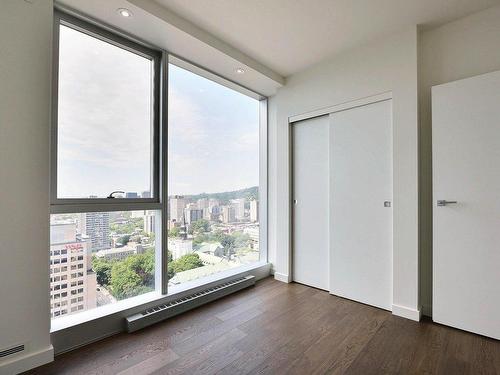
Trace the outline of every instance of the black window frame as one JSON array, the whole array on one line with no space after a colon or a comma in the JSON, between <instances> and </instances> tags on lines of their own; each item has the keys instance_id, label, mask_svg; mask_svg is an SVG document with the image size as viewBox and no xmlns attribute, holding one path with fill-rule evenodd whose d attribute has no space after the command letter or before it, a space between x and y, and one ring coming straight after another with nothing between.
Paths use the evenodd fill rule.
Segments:
<instances>
[{"instance_id":1,"label":"black window frame","mask_svg":"<svg viewBox=\"0 0 500 375\"><path fill-rule=\"evenodd\" d=\"M121 210L126 211L152 209L161 210L161 178L160 174L161 162L160 136L161 132L161 101L162 79L162 67L164 56L162 51L153 49L89 22L60 11L54 10L53 56L52 87L51 151L50 176L50 201L51 213L65 213L111 211ZM148 59L153 62L152 123L152 143L151 198L118 198L110 199L105 197L93 198L58 198L57 188L58 174L57 168L58 154L58 97L59 75L59 31L61 25L65 26Z\"/></svg>"}]
</instances>

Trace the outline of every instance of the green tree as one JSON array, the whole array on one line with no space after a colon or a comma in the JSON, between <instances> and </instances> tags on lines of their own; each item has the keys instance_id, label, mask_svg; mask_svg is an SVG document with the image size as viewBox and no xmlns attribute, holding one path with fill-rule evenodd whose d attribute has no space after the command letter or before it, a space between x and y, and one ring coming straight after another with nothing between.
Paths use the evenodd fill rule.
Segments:
<instances>
[{"instance_id":1,"label":"green tree","mask_svg":"<svg viewBox=\"0 0 500 375\"><path fill-rule=\"evenodd\" d=\"M237 248L243 247L247 247L250 241L250 237L248 234L241 232L235 232L231 235L234 239L234 247Z\"/></svg>"},{"instance_id":2,"label":"green tree","mask_svg":"<svg viewBox=\"0 0 500 375\"><path fill-rule=\"evenodd\" d=\"M224 255L230 258L233 253L234 255L235 242L235 238L232 236L228 235L224 235L220 242L224 249Z\"/></svg>"},{"instance_id":3,"label":"green tree","mask_svg":"<svg viewBox=\"0 0 500 375\"><path fill-rule=\"evenodd\" d=\"M123 299L138 295L148 291L153 290L154 282L154 252L150 250L142 254L138 254L132 255L121 261L114 263L111 270L111 277L110 284L112 294L118 299Z\"/></svg>"},{"instance_id":4,"label":"green tree","mask_svg":"<svg viewBox=\"0 0 500 375\"><path fill-rule=\"evenodd\" d=\"M117 240L117 243L119 243L124 246L127 245L130 240L131 237L132 236L127 234L121 237Z\"/></svg>"},{"instance_id":5,"label":"green tree","mask_svg":"<svg viewBox=\"0 0 500 375\"><path fill-rule=\"evenodd\" d=\"M96 278L98 283L103 286L107 286L110 282L111 276L112 262L108 261L104 259L93 256L92 259L92 269L96 274Z\"/></svg>"},{"instance_id":6,"label":"green tree","mask_svg":"<svg viewBox=\"0 0 500 375\"><path fill-rule=\"evenodd\" d=\"M202 233L209 232L210 230L210 225L209 221L204 219L200 219L192 223L192 226L191 224L194 233Z\"/></svg>"},{"instance_id":7,"label":"green tree","mask_svg":"<svg viewBox=\"0 0 500 375\"><path fill-rule=\"evenodd\" d=\"M203 233L201 234L196 235L194 239L193 240L193 245L197 246L204 242L206 242L210 240L210 238L207 234Z\"/></svg>"},{"instance_id":8,"label":"green tree","mask_svg":"<svg viewBox=\"0 0 500 375\"><path fill-rule=\"evenodd\" d=\"M129 241L129 242L131 241L132 242L141 243L142 237L139 235L132 235L134 236L130 236Z\"/></svg>"},{"instance_id":9,"label":"green tree","mask_svg":"<svg viewBox=\"0 0 500 375\"><path fill-rule=\"evenodd\" d=\"M216 241L221 242L225 237L227 235L220 230L217 230L214 234L213 236Z\"/></svg>"},{"instance_id":10,"label":"green tree","mask_svg":"<svg viewBox=\"0 0 500 375\"><path fill-rule=\"evenodd\" d=\"M180 228L176 227L172 227L168 232L168 237L175 238L181 237L180 236Z\"/></svg>"},{"instance_id":11,"label":"green tree","mask_svg":"<svg viewBox=\"0 0 500 375\"><path fill-rule=\"evenodd\" d=\"M175 272L171 266L173 259L172 253L169 251L167 251L167 276L168 280L175 276Z\"/></svg>"},{"instance_id":12,"label":"green tree","mask_svg":"<svg viewBox=\"0 0 500 375\"><path fill-rule=\"evenodd\" d=\"M191 253L185 255L174 261L170 263L169 268L175 273L185 271L203 266L203 263L197 253Z\"/></svg>"}]
</instances>

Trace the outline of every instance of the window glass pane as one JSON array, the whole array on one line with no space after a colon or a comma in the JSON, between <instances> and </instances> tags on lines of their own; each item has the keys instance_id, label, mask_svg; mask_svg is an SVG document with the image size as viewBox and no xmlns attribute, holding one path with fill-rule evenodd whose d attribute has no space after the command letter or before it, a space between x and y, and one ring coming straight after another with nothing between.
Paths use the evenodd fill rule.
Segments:
<instances>
[{"instance_id":1,"label":"window glass pane","mask_svg":"<svg viewBox=\"0 0 500 375\"><path fill-rule=\"evenodd\" d=\"M61 24L59 47L57 190L58 198L102 198L117 190L124 192L123 197L150 197L152 189L152 129L153 117L152 102L153 76L152 72L153 62L149 59L65 26Z\"/></svg>"},{"instance_id":2,"label":"window glass pane","mask_svg":"<svg viewBox=\"0 0 500 375\"><path fill-rule=\"evenodd\" d=\"M258 194L259 174L259 101L171 64L169 68L169 130L168 163L169 216L168 220L169 240L169 285L175 285L254 262L259 261L259 198Z\"/></svg>"},{"instance_id":3,"label":"window glass pane","mask_svg":"<svg viewBox=\"0 0 500 375\"><path fill-rule=\"evenodd\" d=\"M72 214L51 214L50 225L50 295L51 317L54 318L99 307L155 290L155 256L160 253L155 240L155 228L159 223L159 214L155 211L126 211L122 212L95 212Z\"/></svg>"}]
</instances>

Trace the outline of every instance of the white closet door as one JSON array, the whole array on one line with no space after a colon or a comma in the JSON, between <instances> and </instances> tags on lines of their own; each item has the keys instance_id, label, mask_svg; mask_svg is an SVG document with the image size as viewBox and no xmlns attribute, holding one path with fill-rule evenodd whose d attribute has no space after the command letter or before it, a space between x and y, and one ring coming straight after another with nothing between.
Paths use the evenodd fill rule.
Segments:
<instances>
[{"instance_id":1,"label":"white closet door","mask_svg":"<svg viewBox=\"0 0 500 375\"><path fill-rule=\"evenodd\" d=\"M330 293L392 311L392 145L392 100L379 102L330 114L330 197L331 262Z\"/></svg>"},{"instance_id":2,"label":"white closet door","mask_svg":"<svg viewBox=\"0 0 500 375\"><path fill-rule=\"evenodd\" d=\"M329 170L328 165L328 141L329 127L328 115L295 123L292 125L293 137L293 197L294 201L293 208L293 243L292 276L294 281L322 289L328 290L329 285L328 252L329 244L328 221L328 176Z\"/></svg>"},{"instance_id":3,"label":"white closet door","mask_svg":"<svg viewBox=\"0 0 500 375\"><path fill-rule=\"evenodd\" d=\"M433 140L433 237L433 321L495 338L500 340L500 72L495 72L434 87L432 91Z\"/></svg>"}]
</instances>

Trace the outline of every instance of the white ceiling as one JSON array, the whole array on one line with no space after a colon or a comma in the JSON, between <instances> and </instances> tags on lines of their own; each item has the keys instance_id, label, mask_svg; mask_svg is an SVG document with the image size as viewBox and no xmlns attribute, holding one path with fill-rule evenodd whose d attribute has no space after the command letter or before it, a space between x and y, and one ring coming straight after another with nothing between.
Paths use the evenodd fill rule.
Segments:
<instances>
[{"instance_id":1,"label":"white ceiling","mask_svg":"<svg viewBox=\"0 0 500 375\"><path fill-rule=\"evenodd\" d=\"M154 0L163 7L187 20L267 67L283 76L288 76L322 60L367 41L385 36L412 25L431 27L453 20L500 3L500 0Z\"/></svg>"},{"instance_id":2,"label":"white ceiling","mask_svg":"<svg viewBox=\"0 0 500 375\"><path fill-rule=\"evenodd\" d=\"M84 15L101 23L120 30L181 58L194 63L216 74L264 96L272 96L285 82L284 77L288 76L352 47L390 34L413 25L432 27L464 16L500 3L500 0L105 0L56 0L56 5L78 16ZM118 15L117 9L122 7L132 10L133 17L126 19ZM237 68L244 68L245 74L236 74Z\"/></svg>"},{"instance_id":3,"label":"white ceiling","mask_svg":"<svg viewBox=\"0 0 500 375\"><path fill-rule=\"evenodd\" d=\"M169 11L152 0L56 0L56 6L64 11L77 16L87 18L92 22L96 21L101 24L117 29L145 42L198 65L218 75L265 96L273 95L279 87L284 84L284 78L240 51L201 29L197 25L186 20ZM123 18L116 11L120 8L126 8L130 10L133 16L129 18ZM245 74L236 73L236 68L244 68Z\"/></svg>"}]
</instances>

